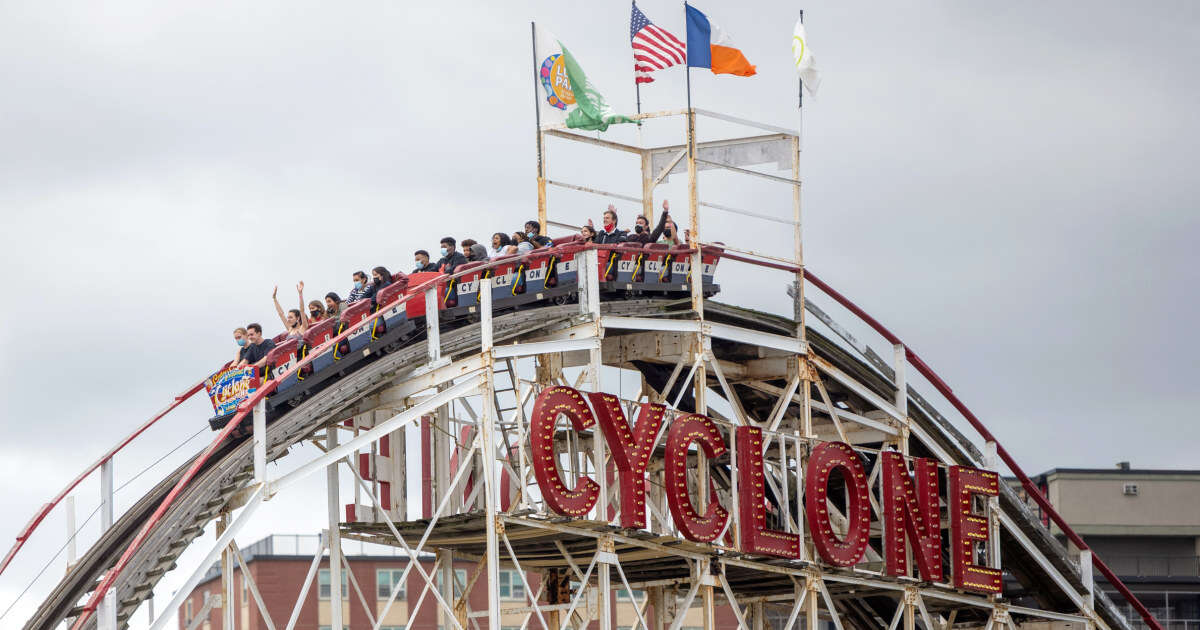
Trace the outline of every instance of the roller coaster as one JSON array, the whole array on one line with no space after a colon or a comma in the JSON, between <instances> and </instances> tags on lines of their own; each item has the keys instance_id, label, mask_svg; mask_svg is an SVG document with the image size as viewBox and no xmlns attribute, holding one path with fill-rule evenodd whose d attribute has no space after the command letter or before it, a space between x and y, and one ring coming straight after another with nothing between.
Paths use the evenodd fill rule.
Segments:
<instances>
[{"instance_id":1,"label":"roller coaster","mask_svg":"<svg viewBox=\"0 0 1200 630\"><path fill-rule=\"evenodd\" d=\"M732 609L740 630L805 627L913 629L1077 627L1123 630L1132 626L1101 586L1106 580L1152 629L1161 626L1058 514L1004 448L938 375L891 331L804 267L800 237L800 144L797 132L697 109L638 115L643 120L685 117L686 144L644 149L550 127L538 129L539 218L548 225L547 185L612 196L612 192L549 179L539 148L551 138L637 155L641 162L643 208L649 213L654 188L672 173L688 172L692 238L688 247L601 245L556 238L555 247L460 268L455 273L398 275L385 291L312 328L303 339L281 340L249 390L213 418L214 440L112 521L24 623L27 629L124 628L169 571L189 575L151 624L154 629L172 625L181 603L215 561L230 569L238 555L234 539L265 503L313 474L326 473L332 597L340 600L341 539L396 546L413 559L434 554L440 566L432 574L413 561L424 595L454 630L501 628L497 574L502 567L561 585L559 589L527 588L523 626L612 630L616 598L631 598L641 630L681 630L685 613L699 607L709 630L720 607ZM792 191L793 216L783 220L795 235L795 256L781 259L700 239L699 208L738 211L698 200L698 172L710 168L776 181ZM789 279L791 317L721 303L717 265ZM122 440L38 511L0 564L2 574L51 513L87 478L99 474L143 432L214 382L206 375ZM477 562L473 577L489 591L487 611L470 611L448 580L434 579L457 558ZM881 356L810 299L815 289L891 346ZM758 135L700 142L694 130L698 116L754 127ZM966 436L909 383L920 376L978 435ZM348 475L367 503L341 504L339 476ZM622 373L638 375L641 390L630 398L612 394ZM291 471L272 477L266 464L285 457L302 459ZM1065 532L1073 553L1048 532L1034 506ZM182 553L195 545L206 552L199 565L177 568ZM791 165L790 178L754 169L767 160ZM213 521L220 523L215 541L199 540ZM413 425L423 433L420 446L405 439ZM1012 473L1015 484L997 483L1000 466Z\"/></svg>"}]
</instances>

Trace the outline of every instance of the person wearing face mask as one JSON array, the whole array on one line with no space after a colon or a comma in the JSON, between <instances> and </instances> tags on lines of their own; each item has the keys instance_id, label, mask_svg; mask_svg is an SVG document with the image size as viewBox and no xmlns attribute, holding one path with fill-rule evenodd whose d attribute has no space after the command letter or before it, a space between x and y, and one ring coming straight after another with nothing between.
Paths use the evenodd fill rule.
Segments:
<instances>
[{"instance_id":1,"label":"person wearing face mask","mask_svg":"<svg viewBox=\"0 0 1200 630\"><path fill-rule=\"evenodd\" d=\"M549 247L553 245L552 240L547 236L540 234L541 227L539 222L535 220L530 220L525 223L525 234L528 240L533 244L534 248Z\"/></svg>"},{"instance_id":2,"label":"person wearing face mask","mask_svg":"<svg viewBox=\"0 0 1200 630\"><path fill-rule=\"evenodd\" d=\"M422 249L414 252L414 258L416 265L412 273L429 272L435 272L439 270L437 264L430 262L430 256L428 252Z\"/></svg>"},{"instance_id":3,"label":"person wearing face mask","mask_svg":"<svg viewBox=\"0 0 1200 630\"><path fill-rule=\"evenodd\" d=\"M322 321L327 318L325 306L321 301L313 300L308 303L308 319L310 324Z\"/></svg>"},{"instance_id":4,"label":"person wearing face mask","mask_svg":"<svg viewBox=\"0 0 1200 630\"><path fill-rule=\"evenodd\" d=\"M664 200L662 205L663 211L659 219L658 224L653 230L650 229L648 219L643 215L637 215L633 232L628 234L626 240L630 242L651 243L657 242L662 234L669 217L669 204L667 200Z\"/></svg>"},{"instance_id":5,"label":"person wearing face mask","mask_svg":"<svg viewBox=\"0 0 1200 630\"><path fill-rule=\"evenodd\" d=\"M511 241L512 242L507 253L512 254L522 254L530 252L535 248L533 244L528 238L524 232L514 232Z\"/></svg>"},{"instance_id":6,"label":"person wearing face mask","mask_svg":"<svg viewBox=\"0 0 1200 630\"><path fill-rule=\"evenodd\" d=\"M392 279L391 273L384 266L378 266L372 269L372 282L370 286L370 293L369 297L373 299L376 294L391 283Z\"/></svg>"},{"instance_id":7,"label":"person wearing face mask","mask_svg":"<svg viewBox=\"0 0 1200 630\"><path fill-rule=\"evenodd\" d=\"M277 298L277 293L278 287L276 286L273 292L272 296L277 313L283 324L289 338L301 338L308 328L308 319L302 308L300 309L291 309L285 314ZM300 306L304 308L303 293L303 282L300 282L297 286L300 302Z\"/></svg>"},{"instance_id":8,"label":"person wearing face mask","mask_svg":"<svg viewBox=\"0 0 1200 630\"><path fill-rule=\"evenodd\" d=\"M365 298L363 296L370 297L367 293L369 284L366 274L361 271L357 271L352 275L354 287L350 292L346 300L346 304L352 304Z\"/></svg>"},{"instance_id":9,"label":"person wearing face mask","mask_svg":"<svg viewBox=\"0 0 1200 630\"><path fill-rule=\"evenodd\" d=\"M447 274L453 274L457 267L467 262L466 257L456 249L457 242L453 237L447 236L440 241L440 252L442 257L437 264L437 270L442 273Z\"/></svg>"},{"instance_id":10,"label":"person wearing face mask","mask_svg":"<svg viewBox=\"0 0 1200 630\"><path fill-rule=\"evenodd\" d=\"M337 318L340 316L342 301L339 295L334 292L330 292L325 295L325 310L327 318Z\"/></svg>"},{"instance_id":11,"label":"person wearing face mask","mask_svg":"<svg viewBox=\"0 0 1200 630\"><path fill-rule=\"evenodd\" d=\"M627 236L626 232L617 228L617 218L615 206L610 204L603 215L602 222L602 229L596 231L595 242L599 244L612 244L624 242ZM592 226L590 218L587 225Z\"/></svg>"},{"instance_id":12,"label":"person wearing face mask","mask_svg":"<svg viewBox=\"0 0 1200 630\"><path fill-rule=\"evenodd\" d=\"M246 325L248 342L242 353L242 357L238 364L239 369L252 366L261 370L265 365L267 356L275 346L272 340L263 338L261 325L256 323Z\"/></svg>"},{"instance_id":13,"label":"person wearing face mask","mask_svg":"<svg viewBox=\"0 0 1200 630\"><path fill-rule=\"evenodd\" d=\"M247 330L243 327L238 327L233 332L234 339L237 346L234 357L230 365L236 366L241 362L246 346L248 342L247 337Z\"/></svg>"}]
</instances>

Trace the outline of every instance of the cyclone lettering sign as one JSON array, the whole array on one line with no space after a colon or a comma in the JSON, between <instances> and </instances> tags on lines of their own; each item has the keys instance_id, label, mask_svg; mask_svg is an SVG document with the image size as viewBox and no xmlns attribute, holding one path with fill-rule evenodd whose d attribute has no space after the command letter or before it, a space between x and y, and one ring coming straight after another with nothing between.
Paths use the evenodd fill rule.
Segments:
<instances>
[{"instance_id":1,"label":"cyclone lettering sign","mask_svg":"<svg viewBox=\"0 0 1200 630\"><path fill-rule=\"evenodd\" d=\"M944 582L939 504L944 500L949 518L948 548L953 587L987 594L1001 593L1001 569L979 564L980 552L996 533L989 529L989 502L974 499L999 495L999 476L996 472L961 466L939 467L935 460L906 457L891 450L878 454L880 471L877 482L883 513L872 511L872 486L862 454L843 442L815 441L803 470L795 471L804 488L804 532L780 531L769 527L768 512L779 516L780 507L764 475L764 434L757 426L734 427L729 445L717 424L704 415L690 414L668 417L665 405L643 402L635 419L628 418L618 397L604 393L582 393L568 386L545 388L536 399L531 419L530 440L532 466L539 489L549 509L565 517L586 518L596 508L600 493L597 481L582 473L569 483L562 477L555 437L561 417L570 431L599 431L611 453L619 494L621 528L646 528L646 497L649 463L665 433L661 481L673 521L684 538L699 543L728 542L741 553L798 559L806 542L815 552L815 560L832 567L852 567L863 561L872 543L871 531L881 532L874 542L884 559L885 575L912 577L913 568L923 581ZM717 462L737 461L735 505L724 505L711 478L707 488L699 488L695 458L700 451ZM708 495L702 503L692 496L698 491ZM945 470L946 492L942 493L941 470ZM731 531L734 512L739 531Z\"/></svg>"}]
</instances>

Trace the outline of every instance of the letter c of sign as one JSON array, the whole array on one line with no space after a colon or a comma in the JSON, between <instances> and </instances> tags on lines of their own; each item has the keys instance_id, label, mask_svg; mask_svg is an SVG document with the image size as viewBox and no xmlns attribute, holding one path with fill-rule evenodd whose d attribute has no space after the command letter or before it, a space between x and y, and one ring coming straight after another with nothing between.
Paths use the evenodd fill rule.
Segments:
<instances>
[{"instance_id":1,"label":"letter c of sign","mask_svg":"<svg viewBox=\"0 0 1200 630\"><path fill-rule=\"evenodd\" d=\"M542 390L535 403L532 414L530 443L532 464L536 480L547 505L561 515L578 517L587 514L595 505L599 496L599 485L586 475L579 475L572 490L567 487L559 472L554 445L555 425L560 414L567 416L577 432L595 425L595 418L584 397L576 390L569 387L557 386Z\"/></svg>"}]
</instances>

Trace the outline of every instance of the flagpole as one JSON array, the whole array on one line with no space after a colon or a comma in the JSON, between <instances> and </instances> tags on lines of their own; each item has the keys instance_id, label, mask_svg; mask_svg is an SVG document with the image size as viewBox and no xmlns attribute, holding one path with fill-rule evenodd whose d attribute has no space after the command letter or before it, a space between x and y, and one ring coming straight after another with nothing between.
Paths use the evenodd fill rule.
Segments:
<instances>
[{"instance_id":1,"label":"flagpole","mask_svg":"<svg viewBox=\"0 0 1200 630\"><path fill-rule=\"evenodd\" d=\"M536 23L531 20L531 56L534 70L533 93L535 109L537 165L537 197L538 219L543 230L548 230L546 202L546 194L544 164L544 145L542 132L540 124L540 102L538 88L538 65L536 45Z\"/></svg>"},{"instance_id":2,"label":"flagpole","mask_svg":"<svg viewBox=\"0 0 1200 630\"><path fill-rule=\"evenodd\" d=\"M797 182L794 187L794 250L795 262L799 270L795 277L794 299L794 316L797 322L797 334L802 341L806 340L805 313L803 238L802 221L802 176L801 165L803 126L803 77L798 72L798 125L794 148L793 179ZM799 21L803 24L804 11L800 10Z\"/></svg>"}]
</instances>

